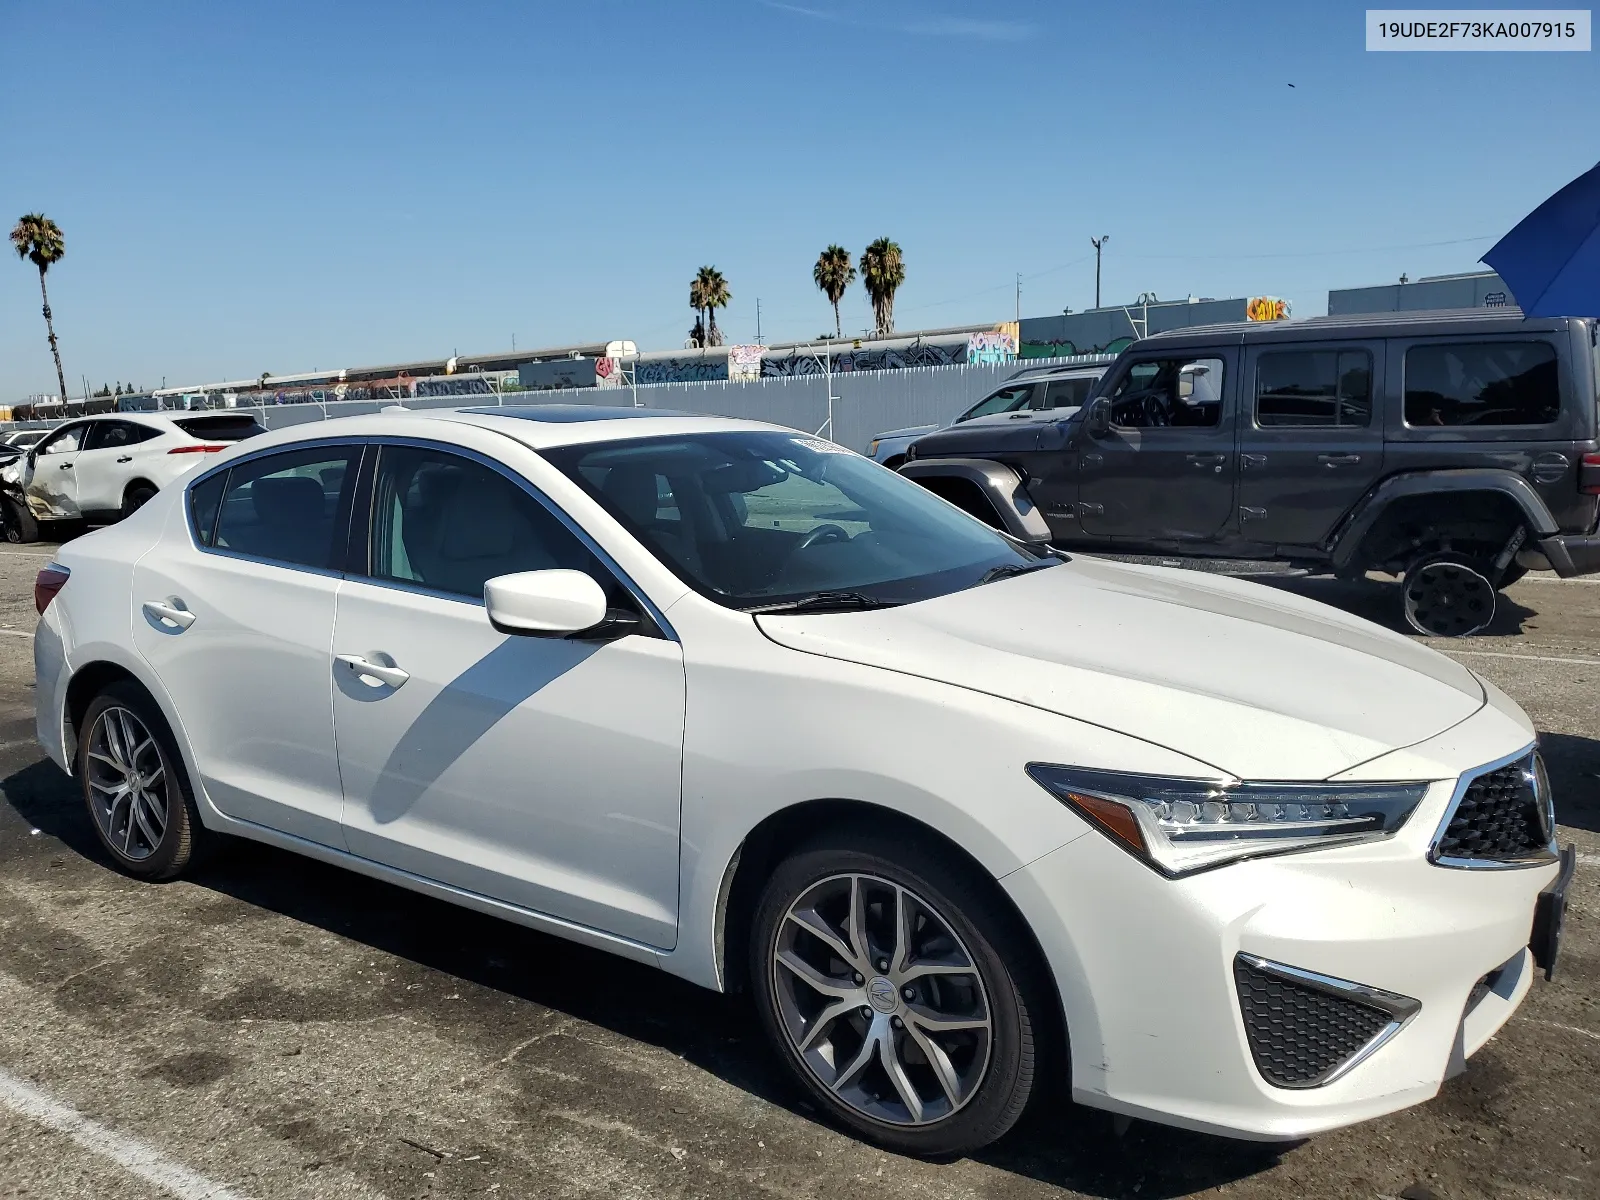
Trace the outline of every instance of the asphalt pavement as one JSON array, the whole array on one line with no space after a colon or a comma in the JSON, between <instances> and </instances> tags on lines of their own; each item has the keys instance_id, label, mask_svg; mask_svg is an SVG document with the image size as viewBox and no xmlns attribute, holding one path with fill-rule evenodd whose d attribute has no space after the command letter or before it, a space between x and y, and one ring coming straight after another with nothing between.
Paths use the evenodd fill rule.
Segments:
<instances>
[{"instance_id":1,"label":"asphalt pavement","mask_svg":"<svg viewBox=\"0 0 1600 1200\"><path fill-rule=\"evenodd\" d=\"M262 846L236 844L187 881L143 885L115 872L97 846L77 792L33 742L32 579L50 547L0 548L0 1197L158 1198L559 1197L1006 1198L1213 1196L1323 1200L1329 1197L1600 1197L1600 585L1532 576L1515 586L1490 632L1440 647L1485 674L1526 707L1540 729L1557 793L1562 836L1581 850L1562 969L1431 1103L1292 1146L1257 1146L1136 1123L1120 1132L1109 1117L1060 1102L1035 1113L1002 1143L970 1159L930 1164L879 1152L830 1128L783 1079L743 1001L702 991L650 967L632 964ZM1398 607L1393 585L1283 579L1288 587L1392 624ZM1173 1021L1183 1021L1183 996L1172 996Z\"/></svg>"}]
</instances>

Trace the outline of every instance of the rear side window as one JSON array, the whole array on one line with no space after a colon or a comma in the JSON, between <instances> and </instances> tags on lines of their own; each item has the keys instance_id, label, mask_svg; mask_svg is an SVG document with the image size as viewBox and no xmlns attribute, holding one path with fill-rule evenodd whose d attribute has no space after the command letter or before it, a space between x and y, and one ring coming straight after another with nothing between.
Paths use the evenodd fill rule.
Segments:
<instances>
[{"instance_id":1,"label":"rear side window","mask_svg":"<svg viewBox=\"0 0 1600 1200\"><path fill-rule=\"evenodd\" d=\"M200 482L189 489L188 499L191 528L198 543L209 548L213 545L218 513L228 476L228 471L223 471Z\"/></svg>"},{"instance_id":2,"label":"rear side window","mask_svg":"<svg viewBox=\"0 0 1600 1200\"><path fill-rule=\"evenodd\" d=\"M960 419L964 420L1007 412L1016 411L1029 407L1036 384L1022 384L1002 388L965 413Z\"/></svg>"},{"instance_id":3,"label":"rear side window","mask_svg":"<svg viewBox=\"0 0 1600 1200\"><path fill-rule=\"evenodd\" d=\"M1078 377L1047 382L1045 398L1042 408L1048 410L1083 406L1098 377Z\"/></svg>"},{"instance_id":4,"label":"rear side window","mask_svg":"<svg viewBox=\"0 0 1600 1200\"><path fill-rule=\"evenodd\" d=\"M1550 343L1533 341L1411 346L1405 356L1405 422L1411 426L1531 426L1551 424L1559 418L1560 402L1557 355Z\"/></svg>"},{"instance_id":5,"label":"rear side window","mask_svg":"<svg viewBox=\"0 0 1600 1200\"><path fill-rule=\"evenodd\" d=\"M1370 423L1372 411L1371 389L1372 369L1370 354L1357 350L1268 352L1259 356L1256 368L1256 422L1259 427L1365 427Z\"/></svg>"},{"instance_id":6,"label":"rear side window","mask_svg":"<svg viewBox=\"0 0 1600 1200\"><path fill-rule=\"evenodd\" d=\"M211 545L248 556L289 565L326 569L334 567L336 553L342 552L344 520L358 472L359 446L319 447L265 456L236 465L229 473Z\"/></svg>"},{"instance_id":7,"label":"rear side window","mask_svg":"<svg viewBox=\"0 0 1600 1200\"><path fill-rule=\"evenodd\" d=\"M225 442L239 441L266 431L252 415L217 415L180 419L173 422L187 434L204 441Z\"/></svg>"}]
</instances>

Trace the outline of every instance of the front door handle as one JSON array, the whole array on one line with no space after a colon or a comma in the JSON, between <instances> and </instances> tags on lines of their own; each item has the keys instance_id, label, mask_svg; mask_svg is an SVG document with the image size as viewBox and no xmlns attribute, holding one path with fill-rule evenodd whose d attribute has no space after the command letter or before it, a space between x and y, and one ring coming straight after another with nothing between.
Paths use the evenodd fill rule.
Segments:
<instances>
[{"instance_id":1,"label":"front door handle","mask_svg":"<svg viewBox=\"0 0 1600 1200\"><path fill-rule=\"evenodd\" d=\"M1361 461L1361 455L1352 453L1342 454L1331 454L1325 453L1317 455L1317 461L1324 466L1333 467L1341 465L1355 465Z\"/></svg>"},{"instance_id":2,"label":"front door handle","mask_svg":"<svg viewBox=\"0 0 1600 1200\"><path fill-rule=\"evenodd\" d=\"M128 455L120 456L114 461L119 464L127 463L132 461L132 456Z\"/></svg>"},{"instance_id":3,"label":"front door handle","mask_svg":"<svg viewBox=\"0 0 1600 1200\"><path fill-rule=\"evenodd\" d=\"M65 470L72 469L73 464L70 462L60 464L59 469L61 470Z\"/></svg>"},{"instance_id":4,"label":"front door handle","mask_svg":"<svg viewBox=\"0 0 1600 1200\"><path fill-rule=\"evenodd\" d=\"M1090 467L1100 465L1103 461L1103 455L1098 452L1085 452L1081 457L1082 466Z\"/></svg>"},{"instance_id":5,"label":"front door handle","mask_svg":"<svg viewBox=\"0 0 1600 1200\"><path fill-rule=\"evenodd\" d=\"M142 604L143 612L149 617L175 631L183 631L190 627L196 619L195 614L185 608L170 603L153 601Z\"/></svg>"},{"instance_id":6,"label":"front door handle","mask_svg":"<svg viewBox=\"0 0 1600 1200\"><path fill-rule=\"evenodd\" d=\"M409 678L409 673L396 666L390 666L374 663L360 655L348 654L339 654L335 656L338 661L350 667L362 682L374 687L385 686L392 688L400 688Z\"/></svg>"}]
</instances>

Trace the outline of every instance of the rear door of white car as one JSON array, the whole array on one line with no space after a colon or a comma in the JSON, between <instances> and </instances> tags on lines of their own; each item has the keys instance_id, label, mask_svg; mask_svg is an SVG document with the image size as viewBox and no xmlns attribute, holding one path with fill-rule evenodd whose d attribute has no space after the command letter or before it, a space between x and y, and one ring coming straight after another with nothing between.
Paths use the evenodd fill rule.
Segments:
<instances>
[{"instance_id":1,"label":"rear door of white car","mask_svg":"<svg viewBox=\"0 0 1600 1200\"><path fill-rule=\"evenodd\" d=\"M342 849L341 790L334 741L330 673L335 601L347 546L349 515L362 447L357 443L332 441L244 459L199 481L185 496L190 526L174 518L162 539L135 567L132 614L135 645L154 670L174 703L208 797L223 814Z\"/></svg>"},{"instance_id":2,"label":"rear door of white car","mask_svg":"<svg viewBox=\"0 0 1600 1200\"><path fill-rule=\"evenodd\" d=\"M502 574L558 567L587 570L623 605L632 597L618 575L526 482L486 457L423 443L381 445L373 474L366 579L352 571L337 596L333 701L349 849L358 856L663 949L675 945L684 697L684 659L679 644L659 629L606 641L499 634L486 619L483 582Z\"/></svg>"},{"instance_id":3,"label":"rear door of white car","mask_svg":"<svg viewBox=\"0 0 1600 1200\"><path fill-rule=\"evenodd\" d=\"M121 512L126 488L138 475L139 444L160 437L160 429L130 421L103 418L93 421L74 465L79 510L85 514L105 514Z\"/></svg>"}]
</instances>

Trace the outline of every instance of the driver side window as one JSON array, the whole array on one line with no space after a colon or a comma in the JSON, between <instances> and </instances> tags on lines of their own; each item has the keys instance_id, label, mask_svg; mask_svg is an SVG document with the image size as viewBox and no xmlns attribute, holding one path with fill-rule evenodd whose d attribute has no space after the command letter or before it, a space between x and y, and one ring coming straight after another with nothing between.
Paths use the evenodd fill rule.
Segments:
<instances>
[{"instance_id":1,"label":"driver side window","mask_svg":"<svg viewBox=\"0 0 1600 1200\"><path fill-rule=\"evenodd\" d=\"M1221 422L1224 372L1222 359L1175 356L1135 362L1110 394L1112 425L1123 429L1196 428L1216 428Z\"/></svg>"},{"instance_id":2,"label":"driver side window","mask_svg":"<svg viewBox=\"0 0 1600 1200\"><path fill-rule=\"evenodd\" d=\"M964 421L979 417L1020 410L1028 407L1036 385L1030 384L1023 384L1001 388L962 415L959 420Z\"/></svg>"},{"instance_id":3,"label":"driver side window","mask_svg":"<svg viewBox=\"0 0 1600 1200\"><path fill-rule=\"evenodd\" d=\"M40 456L52 454L75 452L80 448L86 426L80 424L59 430L41 443L37 452Z\"/></svg>"}]
</instances>

